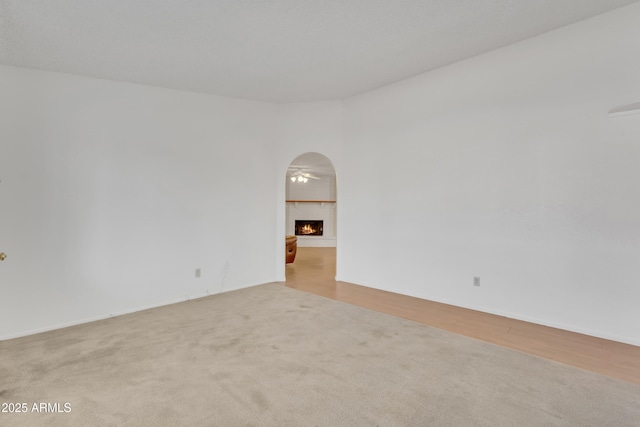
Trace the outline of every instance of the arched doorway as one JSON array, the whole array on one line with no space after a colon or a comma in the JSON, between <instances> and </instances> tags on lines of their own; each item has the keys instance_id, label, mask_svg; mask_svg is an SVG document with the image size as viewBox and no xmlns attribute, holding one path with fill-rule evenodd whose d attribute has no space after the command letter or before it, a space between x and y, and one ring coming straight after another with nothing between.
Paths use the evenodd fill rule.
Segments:
<instances>
[{"instance_id":1,"label":"arched doorway","mask_svg":"<svg viewBox=\"0 0 640 427\"><path fill-rule=\"evenodd\" d=\"M335 282L337 234L337 187L336 172L330 159L320 153L308 152L297 157L292 161L287 169L285 180L285 231L287 236L295 236L296 248L295 258L286 264L285 273L287 285L297 287L326 282L331 283Z\"/></svg>"}]
</instances>

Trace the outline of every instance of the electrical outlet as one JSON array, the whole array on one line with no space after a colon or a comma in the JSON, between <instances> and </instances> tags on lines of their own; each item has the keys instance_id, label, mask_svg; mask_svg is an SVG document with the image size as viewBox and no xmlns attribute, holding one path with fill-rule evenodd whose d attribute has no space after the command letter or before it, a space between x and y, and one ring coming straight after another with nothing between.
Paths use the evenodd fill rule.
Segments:
<instances>
[{"instance_id":1,"label":"electrical outlet","mask_svg":"<svg viewBox=\"0 0 640 427\"><path fill-rule=\"evenodd\" d=\"M197 278L201 277L201 270L202 269L198 268L196 269L195 270L195 277Z\"/></svg>"},{"instance_id":2,"label":"electrical outlet","mask_svg":"<svg viewBox=\"0 0 640 427\"><path fill-rule=\"evenodd\" d=\"M477 277L477 276L473 278L473 285L477 287L481 286L480 285L480 277Z\"/></svg>"}]
</instances>

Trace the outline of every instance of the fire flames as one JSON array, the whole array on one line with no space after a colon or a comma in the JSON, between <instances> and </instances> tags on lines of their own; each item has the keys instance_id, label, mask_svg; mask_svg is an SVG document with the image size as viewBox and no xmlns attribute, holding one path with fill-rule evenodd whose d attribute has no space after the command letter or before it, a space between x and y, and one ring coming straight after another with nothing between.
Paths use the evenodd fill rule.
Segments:
<instances>
[{"instance_id":1,"label":"fire flames","mask_svg":"<svg viewBox=\"0 0 640 427\"><path fill-rule=\"evenodd\" d=\"M316 233L316 230L309 224L305 224L305 225L299 228L299 233L304 234L311 234Z\"/></svg>"}]
</instances>

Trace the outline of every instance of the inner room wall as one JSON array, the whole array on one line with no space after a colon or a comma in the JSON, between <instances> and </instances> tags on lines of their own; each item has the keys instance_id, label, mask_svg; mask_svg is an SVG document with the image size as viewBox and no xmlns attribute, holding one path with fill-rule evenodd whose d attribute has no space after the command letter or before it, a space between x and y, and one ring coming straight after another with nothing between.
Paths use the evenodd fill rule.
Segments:
<instances>
[{"instance_id":1,"label":"inner room wall","mask_svg":"<svg viewBox=\"0 0 640 427\"><path fill-rule=\"evenodd\" d=\"M0 339L11 337L272 281L276 254L273 248L276 191L273 147L278 115L274 105L172 90L9 67L0 67L0 242L8 257L0 267Z\"/></svg>"},{"instance_id":2,"label":"inner room wall","mask_svg":"<svg viewBox=\"0 0 640 427\"><path fill-rule=\"evenodd\" d=\"M640 4L636 4L373 91L345 100L345 127L340 195L341 280L630 343L640 346L640 285L640 185L640 115L608 119L608 109L640 101ZM473 277L480 277L480 286L474 286Z\"/></svg>"},{"instance_id":3,"label":"inner room wall","mask_svg":"<svg viewBox=\"0 0 640 427\"><path fill-rule=\"evenodd\" d=\"M287 226L286 235L295 235L295 220L323 220L323 236L297 236L297 246L302 247L336 247L336 189L334 176L318 176L319 179L310 179L305 183L287 181L286 186L286 222Z\"/></svg>"}]
</instances>

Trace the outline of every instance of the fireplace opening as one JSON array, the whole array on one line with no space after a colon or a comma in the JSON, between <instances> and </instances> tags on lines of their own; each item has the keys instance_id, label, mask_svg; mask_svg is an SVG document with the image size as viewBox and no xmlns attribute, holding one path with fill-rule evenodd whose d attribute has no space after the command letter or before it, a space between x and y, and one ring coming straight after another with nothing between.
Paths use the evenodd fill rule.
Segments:
<instances>
[{"instance_id":1,"label":"fireplace opening","mask_svg":"<svg viewBox=\"0 0 640 427\"><path fill-rule=\"evenodd\" d=\"M302 236L323 236L323 220L295 220L295 235Z\"/></svg>"}]
</instances>

